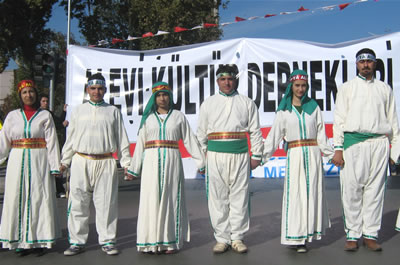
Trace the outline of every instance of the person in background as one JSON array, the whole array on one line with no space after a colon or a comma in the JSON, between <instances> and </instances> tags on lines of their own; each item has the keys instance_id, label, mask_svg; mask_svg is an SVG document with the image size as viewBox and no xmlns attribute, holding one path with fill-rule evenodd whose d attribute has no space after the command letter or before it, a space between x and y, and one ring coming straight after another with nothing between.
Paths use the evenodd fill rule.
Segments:
<instances>
[{"instance_id":1,"label":"person in background","mask_svg":"<svg viewBox=\"0 0 400 265\"><path fill-rule=\"evenodd\" d=\"M64 106L63 112L61 117L57 117L53 112L49 110L49 99L48 95L42 94L40 97L40 107L41 109L49 111L55 123L56 129L64 129L64 123L68 121L65 120L66 114L66 106ZM63 176L61 173L56 179L56 197L59 198L64 198L66 197L66 193L65 189L63 185L64 181ZM64 143L64 141L61 142Z\"/></svg>"}]
</instances>

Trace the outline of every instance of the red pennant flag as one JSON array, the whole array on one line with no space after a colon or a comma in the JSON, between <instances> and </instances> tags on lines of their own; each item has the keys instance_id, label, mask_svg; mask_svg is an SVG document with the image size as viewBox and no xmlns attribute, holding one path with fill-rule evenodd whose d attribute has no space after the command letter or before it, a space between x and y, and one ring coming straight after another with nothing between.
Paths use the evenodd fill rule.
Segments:
<instances>
[{"instance_id":1,"label":"red pennant flag","mask_svg":"<svg viewBox=\"0 0 400 265\"><path fill-rule=\"evenodd\" d=\"M217 24L205 23L204 22L203 27L206 28L217 27L218 25Z\"/></svg>"},{"instance_id":2,"label":"red pennant flag","mask_svg":"<svg viewBox=\"0 0 400 265\"><path fill-rule=\"evenodd\" d=\"M266 14L264 17L266 18L276 16L276 14Z\"/></svg>"},{"instance_id":3,"label":"red pennant flag","mask_svg":"<svg viewBox=\"0 0 400 265\"><path fill-rule=\"evenodd\" d=\"M305 9L302 5L297 11L301 12L303 11L307 11L310 9Z\"/></svg>"},{"instance_id":4,"label":"red pennant flag","mask_svg":"<svg viewBox=\"0 0 400 265\"><path fill-rule=\"evenodd\" d=\"M235 17L235 22L245 21L246 19L239 17Z\"/></svg>"},{"instance_id":5,"label":"red pennant flag","mask_svg":"<svg viewBox=\"0 0 400 265\"><path fill-rule=\"evenodd\" d=\"M346 3L344 4L340 4L339 6L340 10L342 10L346 8L346 7L350 5L350 3Z\"/></svg>"},{"instance_id":6,"label":"red pennant flag","mask_svg":"<svg viewBox=\"0 0 400 265\"><path fill-rule=\"evenodd\" d=\"M175 27L174 30L174 32L181 32L189 30L187 28L179 27Z\"/></svg>"},{"instance_id":7,"label":"red pennant flag","mask_svg":"<svg viewBox=\"0 0 400 265\"><path fill-rule=\"evenodd\" d=\"M155 35L151 32L148 32L142 35L143 38L147 37L151 37Z\"/></svg>"},{"instance_id":8,"label":"red pennant flag","mask_svg":"<svg viewBox=\"0 0 400 265\"><path fill-rule=\"evenodd\" d=\"M120 42L124 42L124 40L115 38L112 39L112 44L115 44Z\"/></svg>"}]
</instances>

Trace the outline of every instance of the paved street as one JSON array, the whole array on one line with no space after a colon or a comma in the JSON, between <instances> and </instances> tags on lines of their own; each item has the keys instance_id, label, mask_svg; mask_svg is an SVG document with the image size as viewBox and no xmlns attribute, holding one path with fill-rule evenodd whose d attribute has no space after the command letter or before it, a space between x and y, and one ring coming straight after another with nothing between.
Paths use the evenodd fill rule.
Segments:
<instances>
[{"instance_id":1,"label":"paved street","mask_svg":"<svg viewBox=\"0 0 400 265\"><path fill-rule=\"evenodd\" d=\"M85 252L77 256L71 257L65 257L62 253L68 246L66 238L66 215L67 199L58 199L59 216L64 238L59 240L53 250L41 257L28 256L24 257L17 257L12 251L0 250L0 256L1 264L9 265L38 264L44 265L85 264L143 264L147 265L168 264L187 265L185 264L219 265L224 264L237 265L250 264L295 265L310 264L339 265L375 265L379 264L392 265L398 264L400 240L400 234L394 230L395 222L400 202L400 176L389 177L387 188L382 228L379 241L382 245L384 250L380 253L374 253L361 246L358 252L350 253L343 251L344 237L338 178L329 178L326 182L326 191L332 224L332 228L327 231L327 235L320 241L310 244L310 251L305 254L297 254L294 250L280 245L280 231L281 203L283 184L283 179L254 179L250 180L251 198L251 228L245 240L251 250L246 254L237 254L232 251L219 255L215 255L210 251L215 242L209 220L203 180L186 180L186 186L187 204L191 223L191 243L186 243L180 253L173 255L153 255L137 253L135 246L136 236L136 225L140 184L140 179L132 182L120 181L119 204L118 246L121 251L120 255L113 257L106 256L99 248L94 224L94 215L91 216L89 240ZM2 208L3 187L4 175L0 179L0 208Z\"/></svg>"}]
</instances>

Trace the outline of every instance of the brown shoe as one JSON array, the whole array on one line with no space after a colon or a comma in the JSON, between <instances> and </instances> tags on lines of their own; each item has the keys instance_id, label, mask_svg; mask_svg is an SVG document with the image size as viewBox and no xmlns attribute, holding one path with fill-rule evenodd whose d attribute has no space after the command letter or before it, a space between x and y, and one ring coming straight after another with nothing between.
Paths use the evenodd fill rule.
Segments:
<instances>
[{"instance_id":1,"label":"brown shoe","mask_svg":"<svg viewBox=\"0 0 400 265\"><path fill-rule=\"evenodd\" d=\"M344 249L346 251L353 251L353 252L358 250L358 245L357 241L346 241Z\"/></svg>"},{"instance_id":2,"label":"brown shoe","mask_svg":"<svg viewBox=\"0 0 400 265\"><path fill-rule=\"evenodd\" d=\"M382 251L382 247L376 242L376 240L364 238L363 240L364 246L366 246L369 250L374 251Z\"/></svg>"}]
</instances>

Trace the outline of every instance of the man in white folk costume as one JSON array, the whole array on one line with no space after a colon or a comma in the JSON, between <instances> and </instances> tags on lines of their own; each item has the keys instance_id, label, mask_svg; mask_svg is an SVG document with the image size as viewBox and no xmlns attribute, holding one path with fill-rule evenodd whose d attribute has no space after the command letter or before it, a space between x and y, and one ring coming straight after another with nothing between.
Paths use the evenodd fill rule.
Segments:
<instances>
[{"instance_id":1,"label":"man in white folk costume","mask_svg":"<svg viewBox=\"0 0 400 265\"><path fill-rule=\"evenodd\" d=\"M120 111L115 107L103 101L106 90L105 78L98 73L89 77L86 91L90 97L89 101L75 107L71 116L67 134L67 139L62 151L61 172L71 165L70 192L68 207L68 234L70 246L63 254L69 256L81 253L87 240L89 229L88 223L89 219L89 208L92 198L96 211L96 228L99 235L98 241L103 251L109 255L115 255L119 253L115 246L116 240L118 209L118 189L117 166L112 154L116 151L122 167L127 169L130 164L129 142Z\"/></svg>"},{"instance_id":2,"label":"man in white folk costume","mask_svg":"<svg viewBox=\"0 0 400 265\"><path fill-rule=\"evenodd\" d=\"M400 153L398 120L396 112L395 101L392 89L386 84L374 78L376 63L376 56L373 50L365 48L356 53L356 63L359 74L355 78L345 83L338 91L335 105L333 130L334 134L334 145L335 153L332 161L336 166L341 167L340 175L344 222L346 236L345 251L354 251L358 250L358 241L362 236L364 245L372 251L382 251L381 246L377 243L378 235L381 225L385 186L389 157L396 162Z\"/></svg>"},{"instance_id":3,"label":"man in white folk costume","mask_svg":"<svg viewBox=\"0 0 400 265\"><path fill-rule=\"evenodd\" d=\"M243 242L243 238L249 227L249 194L248 183L251 170L255 168L260 164L263 146L261 133L259 125L259 116L257 107L251 99L237 93L238 81L237 77L238 73L237 67L233 65L221 65L217 71L217 82L220 92L206 99L201 106L197 132L198 138L204 152L206 152L206 184L209 212L215 238L217 242L213 249L213 253L224 253L231 245L233 250L239 253L247 253L247 247ZM248 151L247 134L250 138L252 156L250 159Z\"/></svg>"}]
</instances>

